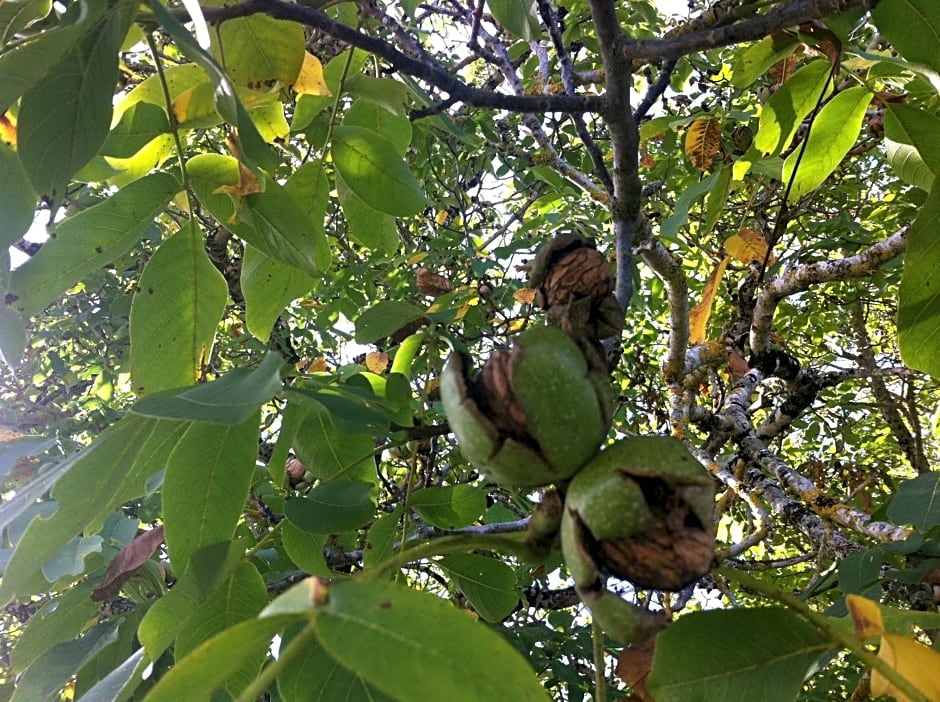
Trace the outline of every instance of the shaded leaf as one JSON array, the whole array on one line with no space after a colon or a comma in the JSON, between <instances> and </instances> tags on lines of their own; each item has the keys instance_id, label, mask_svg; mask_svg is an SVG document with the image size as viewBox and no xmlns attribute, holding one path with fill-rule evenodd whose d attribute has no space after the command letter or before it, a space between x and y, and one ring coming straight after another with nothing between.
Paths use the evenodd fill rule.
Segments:
<instances>
[{"instance_id":1,"label":"shaded leaf","mask_svg":"<svg viewBox=\"0 0 940 702\"><path fill-rule=\"evenodd\" d=\"M940 378L940 356L935 352L940 344L940 289L936 284L936 272L940 267L940 237L935 236L940 224L940 186L935 178L933 188L907 235L907 245L900 291L897 322L901 357L909 366L929 373L936 378Z\"/></svg>"},{"instance_id":2,"label":"shaded leaf","mask_svg":"<svg viewBox=\"0 0 940 702\"><path fill-rule=\"evenodd\" d=\"M872 17L879 30L904 57L913 62L925 64L940 72L940 54L936 51L940 37L940 7L932 0L884 0L872 9Z\"/></svg>"},{"instance_id":3,"label":"shaded leaf","mask_svg":"<svg viewBox=\"0 0 940 702\"><path fill-rule=\"evenodd\" d=\"M891 140L885 145L892 165L901 177L929 192L936 176L940 173L940 119L926 111L902 104L890 104L886 106L884 117L885 138ZM913 147L915 154L910 154L908 150L903 149L904 144Z\"/></svg>"},{"instance_id":4,"label":"shaded leaf","mask_svg":"<svg viewBox=\"0 0 940 702\"><path fill-rule=\"evenodd\" d=\"M762 608L698 612L681 618L657 636L652 670L647 680L647 688L657 702L707 702L718 699L735 700L758 699L764 702L791 702L796 699L807 673L820 654L833 646L822 639L815 629L784 608ZM722 656L703 656L702 650L722 650Z\"/></svg>"},{"instance_id":5,"label":"shaded leaf","mask_svg":"<svg viewBox=\"0 0 940 702\"><path fill-rule=\"evenodd\" d=\"M333 480L319 485L303 497L289 500L285 509L285 516L297 527L312 534L327 534L340 533L359 528L373 516L375 507L371 494L374 485L365 482L344 480Z\"/></svg>"},{"instance_id":6,"label":"shaded leaf","mask_svg":"<svg viewBox=\"0 0 940 702\"><path fill-rule=\"evenodd\" d=\"M248 620L231 627L203 643L183 659L177 662L167 674L163 676L145 698L145 702L177 702L184 699L211 699L214 693L242 670L266 654L273 637L290 622L290 618L283 616Z\"/></svg>"},{"instance_id":7,"label":"shaded leaf","mask_svg":"<svg viewBox=\"0 0 940 702\"><path fill-rule=\"evenodd\" d=\"M616 675L628 685L636 697L642 702L655 702L646 688L646 680L652 668L656 637L652 636L642 642L624 648L618 658L615 670Z\"/></svg>"},{"instance_id":8,"label":"shaded leaf","mask_svg":"<svg viewBox=\"0 0 940 702\"><path fill-rule=\"evenodd\" d=\"M281 370L284 365L282 357L272 352L267 354L258 368L235 368L217 380L178 391L168 391L147 395L132 406L131 411L144 416L177 420L182 419L231 425L241 424L248 420L260 406L269 401L281 388Z\"/></svg>"},{"instance_id":9,"label":"shaded leaf","mask_svg":"<svg viewBox=\"0 0 940 702\"><path fill-rule=\"evenodd\" d=\"M398 216L406 216L418 213L426 206L427 200L422 188L396 150L394 144L386 138L361 127L339 126L333 129L332 156L337 169L351 190L369 206L381 212Z\"/></svg>"},{"instance_id":10,"label":"shaded leaf","mask_svg":"<svg viewBox=\"0 0 940 702\"><path fill-rule=\"evenodd\" d=\"M511 33L527 41L537 38L539 34L539 24L536 18L534 0L487 0L487 4L496 20Z\"/></svg>"},{"instance_id":11,"label":"shaded leaf","mask_svg":"<svg viewBox=\"0 0 940 702\"><path fill-rule=\"evenodd\" d=\"M363 427L359 425L355 433L345 431L337 424L335 414L322 404L307 402L300 406L304 409L303 418L292 441L292 445L298 457L319 480L330 480L340 477L359 477L366 470L374 470L372 459L374 443L371 435L362 431Z\"/></svg>"},{"instance_id":12,"label":"shaded leaf","mask_svg":"<svg viewBox=\"0 0 940 702\"><path fill-rule=\"evenodd\" d=\"M469 553L445 555L439 562L452 578L471 606L487 621L495 623L501 621L515 610L519 603L520 598L514 569L499 560L491 557Z\"/></svg>"},{"instance_id":13,"label":"shaded leaf","mask_svg":"<svg viewBox=\"0 0 940 702\"><path fill-rule=\"evenodd\" d=\"M436 486L417 490L413 493L409 504L428 524L444 529L451 529L466 526L478 520L486 508L486 492L472 485L451 485L449 486Z\"/></svg>"},{"instance_id":14,"label":"shaded leaf","mask_svg":"<svg viewBox=\"0 0 940 702\"><path fill-rule=\"evenodd\" d=\"M118 637L120 620L98 623L78 639L53 646L38 658L20 677L10 702L40 702L59 699L59 691L83 666L103 649L115 642Z\"/></svg>"},{"instance_id":15,"label":"shaded leaf","mask_svg":"<svg viewBox=\"0 0 940 702\"><path fill-rule=\"evenodd\" d=\"M21 164L17 154L9 145L0 141L0 250L4 251L18 240L32 224L37 197ZM7 5L3 4L0 9Z\"/></svg>"},{"instance_id":16,"label":"shaded leaf","mask_svg":"<svg viewBox=\"0 0 940 702\"><path fill-rule=\"evenodd\" d=\"M131 303L130 324L131 345L130 362L133 390L139 395L192 385L204 375L218 324L224 311L229 289L222 275L209 260L205 248L204 236L192 219L189 226L163 242L147 263Z\"/></svg>"},{"instance_id":17,"label":"shaded leaf","mask_svg":"<svg viewBox=\"0 0 940 702\"><path fill-rule=\"evenodd\" d=\"M37 314L58 295L66 290L88 273L126 254L138 241L157 215L162 212L180 187L179 180L171 173L158 172L129 184L102 202L67 218L55 226L55 237L45 242L39 251L12 274L7 302L15 309L27 315Z\"/></svg>"},{"instance_id":18,"label":"shaded leaf","mask_svg":"<svg viewBox=\"0 0 940 702\"><path fill-rule=\"evenodd\" d=\"M940 525L940 473L932 472L920 475L914 479L902 481L888 506L887 514L891 521L900 524L911 524L925 531Z\"/></svg>"},{"instance_id":19,"label":"shaded leaf","mask_svg":"<svg viewBox=\"0 0 940 702\"><path fill-rule=\"evenodd\" d=\"M394 511L383 515L377 519L369 529L363 556L363 563L366 568L381 563L393 554L395 542L401 538L402 532L400 523L403 510L401 506L397 506Z\"/></svg>"},{"instance_id":20,"label":"shaded leaf","mask_svg":"<svg viewBox=\"0 0 940 702\"><path fill-rule=\"evenodd\" d=\"M273 90L279 87L291 85L297 80L306 61L305 43L303 26L299 23L275 19L262 14L255 14L250 16L231 19L221 24L218 34L219 42L213 42L212 50L216 60L223 64L228 75L235 84L246 86L254 90Z\"/></svg>"},{"instance_id":21,"label":"shaded leaf","mask_svg":"<svg viewBox=\"0 0 940 702\"><path fill-rule=\"evenodd\" d=\"M102 601L110 599L116 596L125 582L148 560L164 541L164 526L160 525L154 528L141 533L119 551L109 564L99 584L91 594L91 599L95 601Z\"/></svg>"},{"instance_id":22,"label":"shaded leaf","mask_svg":"<svg viewBox=\"0 0 940 702\"><path fill-rule=\"evenodd\" d=\"M70 178L97 153L108 133L111 120L113 100L111 87L116 83L118 75L118 52L136 11L135 3L125 0L111 5L104 14L102 23L65 52L46 77L22 95L18 116L18 146L23 165L35 190L61 202Z\"/></svg>"},{"instance_id":23,"label":"shaded leaf","mask_svg":"<svg viewBox=\"0 0 940 702\"><path fill-rule=\"evenodd\" d=\"M317 610L317 637L324 649L345 667L393 697L402 700L439 699L451 702L477 702L481 700L548 700L548 695L526 661L503 637L455 609L448 603L431 595L389 583L346 581L330 588L327 605Z\"/></svg>"},{"instance_id":24,"label":"shaded leaf","mask_svg":"<svg viewBox=\"0 0 940 702\"><path fill-rule=\"evenodd\" d=\"M388 337L408 324L424 317L425 313L420 309L410 303L402 301L388 300L379 302L361 314L355 321L356 330L355 339L357 343L366 344Z\"/></svg>"}]
</instances>

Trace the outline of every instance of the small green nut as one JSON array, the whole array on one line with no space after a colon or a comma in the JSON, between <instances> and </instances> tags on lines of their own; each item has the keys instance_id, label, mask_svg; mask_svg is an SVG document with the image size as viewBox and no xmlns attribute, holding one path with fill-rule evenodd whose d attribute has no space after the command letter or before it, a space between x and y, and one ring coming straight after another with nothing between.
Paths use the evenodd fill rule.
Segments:
<instances>
[{"instance_id":1,"label":"small green nut","mask_svg":"<svg viewBox=\"0 0 940 702\"><path fill-rule=\"evenodd\" d=\"M590 370L578 345L561 330L553 327L539 327L527 330L518 337L511 349L494 351L477 376L471 379L468 370L468 359L456 352L449 358L441 378L441 396L450 426L457 437L463 454L476 467L494 481L508 486L535 487L570 478L593 457L609 429L612 411L608 379L602 374Z\"/></svg>"},{"instance_id":2,"label":"small green nut","mask_svg":"<svg viewBox=\"0 0 940 702\"><path fill-rule=\"evenodd\" d=\"M566 562L578 588L591 589L604 574L629 580L644 589L679 590L709 572L714 555L714 481L678 439L652 436L622 439L604 450L577 474L568 487L561 530L562 549Z\"/></svg>"}]
</instances>

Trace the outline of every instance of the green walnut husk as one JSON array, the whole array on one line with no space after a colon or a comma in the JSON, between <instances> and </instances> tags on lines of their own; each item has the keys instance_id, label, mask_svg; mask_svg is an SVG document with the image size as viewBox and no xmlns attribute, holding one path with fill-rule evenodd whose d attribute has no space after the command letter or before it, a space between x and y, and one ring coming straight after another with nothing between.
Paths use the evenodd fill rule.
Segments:
<instances>
[{"instance_id":1,"label":"green walnut husk","mask_svg":"<svg viewBox=\"0 0 940 702\"><path fill-rule=\"evenodd\" d=\"M709 572L714 554L714 484L712 478L679 441L668 437L635 437L621 440L604 450L578 473L568 486L561 532L562 548L567 565L579 588L591 588L604 575L613 575L648 589L679 590Z\"/></svg>"},{"instance_id":2,"label":"green walnut husk","mask_svg":"<svg viewBox=\"0 0 940 702\"><path fill-rule=\"evenodd\" d=\"M449 423L459 442L462 453L477 468L495 482L508 486L535 487L570 478L593 457L610 426L611 404L606 375L590 370L577 344L561 330L553 327L531 328L519 336L511 349L494 351L477 376L471 378L468 371L469 361L459 353L451 354L441 378L441 396Z\"/></svg>"}]
</instances>

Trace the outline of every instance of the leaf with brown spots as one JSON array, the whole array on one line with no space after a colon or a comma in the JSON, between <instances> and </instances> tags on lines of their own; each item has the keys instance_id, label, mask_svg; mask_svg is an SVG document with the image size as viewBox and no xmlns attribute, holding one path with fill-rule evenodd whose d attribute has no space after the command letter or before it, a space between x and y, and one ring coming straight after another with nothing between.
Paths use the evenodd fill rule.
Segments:
<instances>
[{"instance_id":1,"label":"leaf with brown spots","mask_svg":"<svg viewBox=\"0 0 940 702\"><path fill-rule=\"evenodd\" d=\"M695 120L689 127L686 135L685 146L686 153L694 167L704 171L709 169L720 149L721 141L721 125L719 120L711 117Z\"/></svg>"}]
</instances>

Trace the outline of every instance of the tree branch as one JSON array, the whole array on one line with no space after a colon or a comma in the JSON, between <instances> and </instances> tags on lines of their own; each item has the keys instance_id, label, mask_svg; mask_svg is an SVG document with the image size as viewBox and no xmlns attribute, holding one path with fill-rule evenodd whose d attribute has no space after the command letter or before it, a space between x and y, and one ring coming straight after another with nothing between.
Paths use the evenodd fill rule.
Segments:
<instances>
[{"instance_id":1,"label":"tree branch","mask_svg":"<svg viewBox=\"0 0 940 702\"><path fill-rule=\"evenodd\" d=\"M772 321L778 302L791 295L807 290L810 286L825 282L841 281L870 275L883 264L903 253L906 247L906 227L882 241L855 255L835 260L821 261L803 265L786 272L773 280L766 286L757 299L750 336L751 353L759 356L769 350Z\"/></svg>"},{"instance_id":2,"label":"tree branch","mask_svg":"<svg viewBox=\"0 0 940 702\"><path fill-rule=\"evenodd\" d=\"M448 99L461 102L476 107L500 109L514 112L529 113L558 112L565 113L599 112L605 108L606 100L601 96L548 95L528 96L511 95L484 90L469 86L436 64L408 56L386 41L369 36L332 19L322 12L311 7L275 0L247 0L241 3L219 7L207 7L202 10L208 22L216 22L263 13L277 19L292 21L320 30L333 37L384 59L396 70L420 79L448 94Z\"/></svg>"},{"instance_id":3,"label":"tree branch","mask_svg":"<svg viewBox=\"0 0 940 702\"><path fill-rule=\"evenodd\" d=\"M670 38L650 40L629 40L622 46L622 57L630 61L638 59L651 60L673 59L704 50L760 39L784 28L797 26L811 20L831 17L853 9L869 9L875 6L879 0L793 0L762 15L754 16L738 22L722 26L715 26Z\"/></svg>"}]
</instances>

